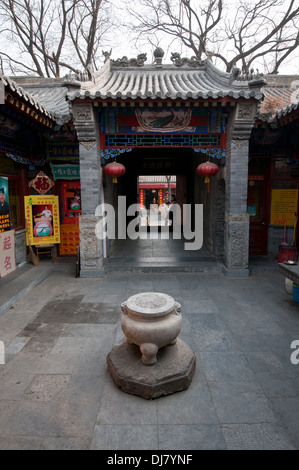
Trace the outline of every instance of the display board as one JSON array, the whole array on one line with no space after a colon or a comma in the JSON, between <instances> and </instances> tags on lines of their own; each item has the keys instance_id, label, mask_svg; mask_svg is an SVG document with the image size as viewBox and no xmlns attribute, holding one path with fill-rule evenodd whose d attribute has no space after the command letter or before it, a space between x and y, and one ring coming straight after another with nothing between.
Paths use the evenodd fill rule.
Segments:
<instances>
[{"instance_id":1,"label":"display board","mask_svg":"<svg viewBox=\"0 0 299 470\"><path fill-rule=\"evenodd\" d=\"M59 205L58 196L43 195L24 196L25 215L27 223L28 232L27 243L30 241L31 245L43 245L60 243Z\"/></svg>"},{"instance_id":2,"label":"display board","mask_svg":"<svg viewBox=\"0 0 299 470\"><path fill-rule=\"evenodd\" d=\"M294 226L298 209L298 189L272 189L271 206L271 210L270 225L287 225Z\"/></svg>"},{"instance_id":3,"label":"display board","mask_svg":"<svg viewBox=\"0 0 299 470\"><path fill-rule=\"evenodd\" d=\"M80 244L79 235L79 225L72 224L68 224L64 225L65 224L61 225L61 239L59 247L59 254L62 255L77 255L77 249Z\"/></svg>"},{"instance_id":4,"label":"display board","mask_svg":"<svg viewBox=\"0 0 299 470\"><path fill-rule=\"evenodd\" d=\"M62 182L62 190L63 212L63 224L79 224L79 217L82 213L81 206L81 199L80 182L75 182Z\"/></svg>"}]
</instances>

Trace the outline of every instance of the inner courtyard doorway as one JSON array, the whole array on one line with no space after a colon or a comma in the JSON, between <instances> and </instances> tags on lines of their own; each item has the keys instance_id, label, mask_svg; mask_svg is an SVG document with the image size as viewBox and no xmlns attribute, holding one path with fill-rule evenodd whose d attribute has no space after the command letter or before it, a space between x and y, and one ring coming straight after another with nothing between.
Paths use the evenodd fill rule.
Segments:
<instances>
[{"instance_id":1,"label":"inner courtyard doorway","mask_svg":"<svg viewBox=\"0 0 299 470\"><path fill-rule=\"evenodd\" d=\"M169 226L171 222L170 213L171 206L173 201L176 197L176 175L139 175L137 183L137 189L139 197L138 199L140 210L140 226L144 227L159 226L157 227Z\"/></svg>"},{"instance_id":2,"label":"inner courtyard doorway","mask_svg":"<svg viewBox=\"0 0 299 470\"><path fill-rule=\"evenodd\" d=\"M194 218L194 206L202 204L205 200L204 195L206 190L203 177L201 179L195 170L204 157L189 148L135 148L130 152L126 152L117 156L117 161L125 166L126 170L125 174L117 180L117 185L111 185L113 190L113 202L117 201L117 196L125 196L127 208L136 203L140 206L139 230L138 237L134 240L113 240L109 249L106 264L110 262L110 266L118 264L134 263L141 259L147 264L166 263L181 263L189 265L196 262L215 261L216 259L209 251L209 247L203 247L191 253L185 250L183 219L183 205L190 205L191 219ZM172 229L173 222L169 216L169 212L174 195L175 202L179 208L178 213L181 237L177 240L173 234ZM210 226L209 211L205 216L204 225ZM131 216L127 217L127 225L135 218ZM190 229L194 230L193 220L190 220ZM211 190L210 198L214 191Z\"/></svg>"}]
</instances>

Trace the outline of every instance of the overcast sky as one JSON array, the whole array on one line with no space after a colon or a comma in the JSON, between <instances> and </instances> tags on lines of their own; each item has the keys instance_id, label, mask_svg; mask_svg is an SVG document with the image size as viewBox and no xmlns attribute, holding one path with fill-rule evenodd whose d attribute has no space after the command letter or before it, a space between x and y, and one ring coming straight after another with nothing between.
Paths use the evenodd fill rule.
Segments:
<instances>
[{"instance_id":1,"label":"overcast sky","mask_svg":"<svg viewBox=\"0 0 299 470\"><path fill-rule=\"evenodd\" d=\"M147 64L153 63L153 55L154 47L150 44L143 46L135 46L129 31L124 32L121 28L113 31L113 37L111 38L112 50L111 58L116 59L126 56L129 58L137 57L138 54L143 52L147 53ZM171 57L171 52L179 52L183 56L190 58L194 53L189 49L181 49L177 46L171 44L173 37L165 35L165 39L158 44L164 50L165 54L163 59L163 63L171 64L170 55ZM299 74L299 47L297 50L291 54L279 68L279 74ZM123 8L122 7L125 1L121 0L112 0L115 8L116 15L118 15L120 24L126 16ZM230 0L228 10L231 10L231 16L233 16L235 12L234 3L239 3L239 0ZM220 61L215 64L219 69L225 71L224 63ZM258 63L254 65L262 72L264 71L263 65ZM141 7L137 2L134 6L135 10ZM289 0L282 0L286 6L289 4ZM154 37L151 37L152 41L154 42Z\"/></svg>"}]
</instances>

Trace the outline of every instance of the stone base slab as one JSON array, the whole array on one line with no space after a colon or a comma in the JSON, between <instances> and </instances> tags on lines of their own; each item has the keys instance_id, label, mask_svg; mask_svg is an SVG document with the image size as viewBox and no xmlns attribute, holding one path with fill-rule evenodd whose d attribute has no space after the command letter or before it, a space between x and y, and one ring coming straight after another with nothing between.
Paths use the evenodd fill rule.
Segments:
<instances>
[{"instance_id":1,"label":"stone base slab","mask_svg":"<svg viewBox=\"0 0 299 470\"><path fill-rule=\"evenodd\" d=\"M99 278L104 276L105 275L104 271L98 270L89 270L91 271L84 270L80 270L79 277L82 278Z\"/></svg>"},{"instance_id":2,"label":"stone base slab","mask_svg":"<svg viewBox=\"0 0 299 470\"><path fill-rule=\"evenodd\" d=\"M187 344L180 339L173 345L169 345L162 348L158 351L157 358L157 362L151 366L147 366L142 363L140 350L138 346L129 344L125 338L113 347L107 356L107 362L108 368L116 385L122 390L127 393L137 395L146 399L153 399L187 389L191 382L194 373L196 361L194 354Z\"/></svg>"},{"instance_id":3,"label":"stone base slab","mask_svg":"<svg viewBox=\"0 0 299 470\"><path fill-rule=\"evenodd\" d=\"M250 270L245 268L243 269L232 269L224 268L224 272L225 276L230 277L248 277L250 273L249 271Z\"/></svg>"}]
</instances>

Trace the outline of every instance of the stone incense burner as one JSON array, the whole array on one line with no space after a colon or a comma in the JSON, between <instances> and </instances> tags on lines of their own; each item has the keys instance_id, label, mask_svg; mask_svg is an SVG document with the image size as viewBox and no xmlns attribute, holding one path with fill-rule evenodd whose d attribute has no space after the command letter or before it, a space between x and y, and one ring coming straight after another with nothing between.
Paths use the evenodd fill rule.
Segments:
<instances>
[{"instance_id":1,"label":"stone incense burner","mask_svg":"<svg viewBox=\"0 0 299 470\"><path fill-rule=\"evenodd\" d=\"M164 293L150 292L145 292L130 297L129 299L121 304L121 326L128 343L138 345L142 354L141 362L145 365L154 365L157 361L157 353L159 349L167 345L171 345L175 344L181 329L181 305L170 296Z\"/></svg>"}]
</instances>

